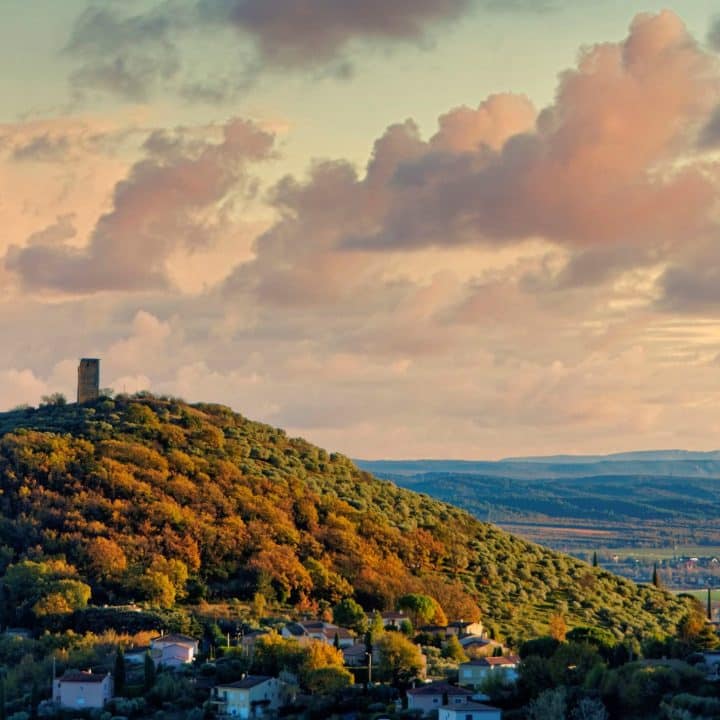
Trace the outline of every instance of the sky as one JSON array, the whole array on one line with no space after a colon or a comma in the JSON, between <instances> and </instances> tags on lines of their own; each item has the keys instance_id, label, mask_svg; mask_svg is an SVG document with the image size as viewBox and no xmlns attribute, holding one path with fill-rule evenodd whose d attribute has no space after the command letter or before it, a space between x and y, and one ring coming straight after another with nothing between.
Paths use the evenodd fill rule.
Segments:
<instances>
[{"instance_id":1,"label":"sky","mask_svg":"<svg viewBox=\"0 0 720 720\"><path fill-rule=\"evenodd\" d=\"M118 392L150 391L218 403L355 458L494 458L509 456L670 448L717 449L720 442L720 15L710 1L410 0L0 0L0 410L38 402L53 391L74 399L79 357L101 357L102 385Z\"/></svg>"}]
</instances>

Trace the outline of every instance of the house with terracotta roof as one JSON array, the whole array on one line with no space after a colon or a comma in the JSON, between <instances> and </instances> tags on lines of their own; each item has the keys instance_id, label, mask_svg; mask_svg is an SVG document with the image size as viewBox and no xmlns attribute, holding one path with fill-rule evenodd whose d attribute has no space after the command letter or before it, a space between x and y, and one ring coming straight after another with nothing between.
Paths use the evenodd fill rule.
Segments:
<instances>
[{"instance_id":1,"label":"house with terracotta roof","mask_svg":"<svg viewBox=\"0 0 720 720\"><path fill-rule=\"evenodd\" d=\"M156 664L161 664L166 667L176 667L192 662L197 654L199 646L199 641L194 638L180 634L168 634L156 637L151 640L151 655Z\"/></svg>"},{"instance_id":2,"label":"house with terracotta roof","mask_svg":"<svg viewBox=\"0 0 720 720\"><path fill-rule=\"evenodd\" d=\"M236 718L243 720L253 717L260 717L264 714L277 710L283 702L282 685L278 679L269 676L255 675L248 675L238 681L214 686L211 692L210 700L217 710L217 718Z\"/></svg>"},{"instance_id":3,"label":"house with terracotta roof","mask_svg":"<svg viewBox=\"0 0 720 720\"><path fill-rule=\"evenodd\" d=\"M474 693L466 688L455 686L443 681L438 681L422 685L407 690L408 710L419 710L426 714L445 705L459 705L468 701Z\"/></svg>"},{"instance_id":4,"label":"house with terracotta roof","mask_svg":"<svg viewBox=\"0 0 720 720\"><path fill-rule=\"evenodd\" d=\"M440 708L438 714L438 720L501 720L502 715L501 710L475 701L470 700L463 704L445 705Z\"/></svg>"},{"instance_id":5,"label":"house with terracotta roof","mask_svg":"<svg viewBox=\"0 0 720 720\"><path fill-rule=\"evenodd\" d=\"M508 681L515 681L517 678L517 667L520 661L518 656L502 656L500 657L486 657L474 659L459 665L459 681L461 685L476 688L480 687L488 674L497 672L503 673Z\"/></svg>"},{"instance_id":6,"label":"house with terracotta roof","mask_svg":"<svg viewBox=\"0 0 720 720\"><path fill-rule=\"evenodd\" d=\"M95 674L90 670L83 671L71 670L65 672L63 676L53 681L53 701L62 707L75 709L92 708L102 708L113 696L114 688L112 675L101 673Z\"/></svg>"}]
</instances>

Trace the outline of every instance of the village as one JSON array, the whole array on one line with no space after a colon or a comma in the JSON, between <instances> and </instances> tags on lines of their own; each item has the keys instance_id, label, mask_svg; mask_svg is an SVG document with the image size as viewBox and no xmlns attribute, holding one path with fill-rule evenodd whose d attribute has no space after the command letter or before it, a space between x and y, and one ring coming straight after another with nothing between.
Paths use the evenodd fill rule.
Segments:
<instances>
[{"instance_id":1,"label":"village","mask_svg":"<svg viewBox=\"0 0 720 720\"><path fill-rule=\"evenodd\" d=\"M206 699L194 709L192 717L219 718L293 717L297 711L347 706L375 710L373 717L389 717L388 713L411 717L436 717L440 720L501 720L501 710L491 706L484 688L506 686L515 682L520 659L501 644L489 638L481 622L456 621L441 625L422 625L413 631L410 616L401 610L357 616L352 628L322 619L307 619L249 627L244 624L219 637L217 647L207 639L173 632L159 634L145 647L129 647L118 652L113 669L68 668L53 681L52 699L39 704L43 717L72 710L96 715L110 708L116 712L139 711L144 705L127 700L149 692L161 676L179 678L194 688L193 697ZM314 680L298 669L295 652L321 659ZM345 601L335 608L338 615L357 604ZM348 709L342 717L357 717L357 710ZM360 694L367 702L356 702Z\"/></svg>"}]
</instances>

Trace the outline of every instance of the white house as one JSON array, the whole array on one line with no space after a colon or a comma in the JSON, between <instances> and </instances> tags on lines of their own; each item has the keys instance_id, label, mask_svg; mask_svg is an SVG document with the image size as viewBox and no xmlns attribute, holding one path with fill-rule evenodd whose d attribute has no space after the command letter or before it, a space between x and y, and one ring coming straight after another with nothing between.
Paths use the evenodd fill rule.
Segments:
<instances>
[{"instance_id":1,"label":"white house","mask_svg":"<svg viewBox=\"0 0 720 720\"><path fill-rule=\"evenodd\" d=\"M53 700L62 707L75 709L90 708L102 708L112 698L114 690L112 674L94 674L90 671L67 671L62 677L53 681Z\"/></svg>"},{"instance_id":2,"label":"white house","mask_svg":"<svg viewBox=\"0 0 720 720\"><path fill-rule=\"evenodd\" d=\"M408 710L419 710L426 714L434 710L438 710L442 705L465 705L472 695L472 691L452 685L446 682L438 681L407 690Z\"/></svg>"},{"instance_id":3,"label":"white house","mask_svg":"<svg viewBox=\"0 0 720 720\"><path fill-rule=\"evenodd\" d=\"M192 662L198 653L199 641L193 638L179 634L168 634L151 639L151 654L156 664L161 664L166 667L175 667Z\"/></svg>"},{"instance_id":4,"label":"white house","mask_svg":"<svg viewBox=\"0 0 720 720\"><path fill-rule=\"evenodd\" d=\"M480 686L489 673L502 673L508 681L515 681L517 678L517 667L521 659L516 656L507 656L505 657L485 657L472 660L459 665L459 683L464 686L468 686L476 688Z\"/></svg>"},{"instance_id":5,"label":"white house","mask_svg":"<svg viewBox=\"0 0 720 720\"><path fill-rule=\"evenodd\" d=\"M216 705L218 717L230 717L244 720L248 718L261 716L266 713L278 709L282 703L281 683L277 678L255 675L248 675L242 679L232 683L215 686L211 694L211 702Z\"/></svg>"},{"instance_id":6,"label":"white house","mask_svg":"<svg viewBox=\"0 0 720 720\"><path fill-rule=\"evenodd\" d=\"M466 703L454 705L445 705L439 709L438 720L501 720L501 710L475 701L467 701Z\"/></svg>"}]
</instances>

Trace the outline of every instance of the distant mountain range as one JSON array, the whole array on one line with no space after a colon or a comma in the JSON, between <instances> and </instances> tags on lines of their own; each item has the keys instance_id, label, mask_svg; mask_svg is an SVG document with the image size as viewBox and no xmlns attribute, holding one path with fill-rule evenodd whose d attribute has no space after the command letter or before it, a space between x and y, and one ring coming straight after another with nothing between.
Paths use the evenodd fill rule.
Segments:
<instances>
[{"instance_id":1,"label":"distant mountain range","mask_svg":"<svg viewBox=\"0 0 720 720\"><path fill-rule=\"evenodd\" d=\"M575 550L604 544L611 546L674 544L679 537L686 543L720 544L720 452L692 452L680 450L664 450L597 456L560 456L507 458L496 462L448 460L355 461L361 468L399 485L463 507L482 520L488 520L549 546Z\"/></svg>"},{"instance_id":2,"label":"distant mountain range","mask_svg":"<svg viewBox=\"0 0 720 720\"><path fill-rule=\"evenodd\" d=\"M606 455L560 455L540 457L515 457L494 461L441 460L355 460L359 467L382 477L395 476L417 476L429 473L447 473L523 479L542 479L596 476L639 475L652 475L674 477L720 477L720 451L699 452L679 450L629 452Z\"/></svg>"}]
</instances>

